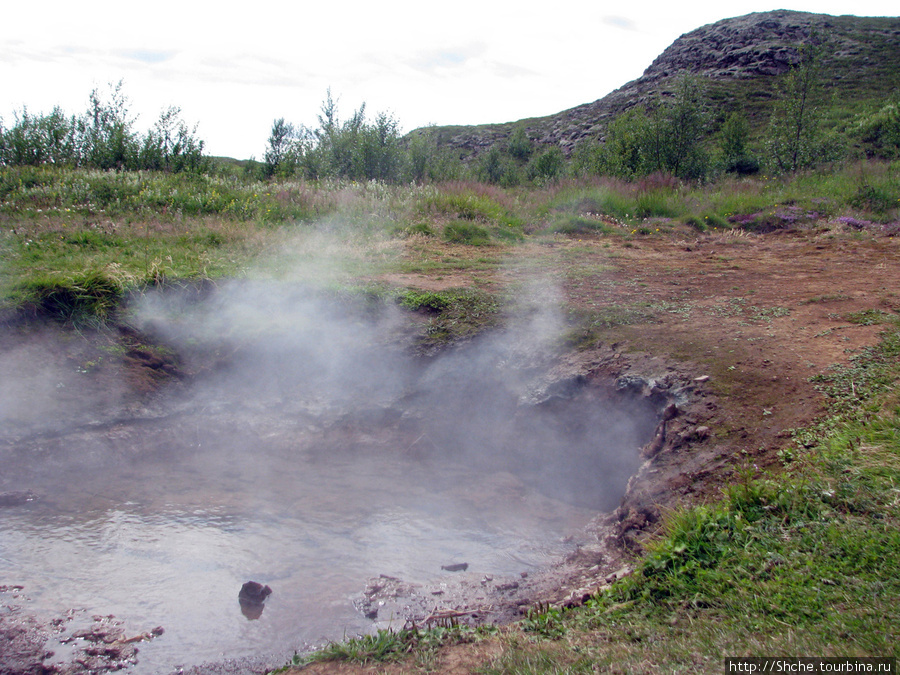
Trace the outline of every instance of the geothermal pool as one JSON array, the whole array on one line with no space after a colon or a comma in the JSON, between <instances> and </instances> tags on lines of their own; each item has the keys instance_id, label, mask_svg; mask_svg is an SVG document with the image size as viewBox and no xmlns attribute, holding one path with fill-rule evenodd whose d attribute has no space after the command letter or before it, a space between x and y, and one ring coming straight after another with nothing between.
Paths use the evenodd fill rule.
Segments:
<instances>
[{"instance_id":1,"label":"geothermal pool","mask_svg":"<svg viewBox=\"0 0 900 675\"><path fill-rule=\"evenodd\" d=\"M68 633L95 615L115 615L131 636L162 625L165 634L140 645L135 673L161 673L232 659L278 667L299 650L370 630L374 624L355 605L370 578L384 575L435 587L461 574L501 579L548 566L572 550L572 538L596 513L615 507L656 422L656 411L643 399L628 399L576 379L556 379L546 372L534 323L518 334L500 334L430 359L412 359L391 343L396 318L363 319L296 297L287 311L252 303L239 292L224 305L219 299L161 314L158 307L135 320L179 350L218 355L173 394L136 407L108 402L99 410L71 392L84 373L66 371L67 362L48 359L30 371L35 380L63 383L67 396L54 401L54 387L18 387L14 406L8 392L2 412L0 491L31 490L36 499L0 509L0 584L21 584L27 611L44 616L65 616ZM273 589L257 619L243 614L237 591L250 579ZM34 348L34 340L0 354L0 372L8 375ZM58 653L45 663L66 660L72 649L51 637L47 647ZM441 567L466 562L467 571L453 574ZM260 321L257 314L278 317L277 325ZM42 402L53 416L35 414ZM378 615L379 626L394 618Z\"/></svg>"}]
</instances>

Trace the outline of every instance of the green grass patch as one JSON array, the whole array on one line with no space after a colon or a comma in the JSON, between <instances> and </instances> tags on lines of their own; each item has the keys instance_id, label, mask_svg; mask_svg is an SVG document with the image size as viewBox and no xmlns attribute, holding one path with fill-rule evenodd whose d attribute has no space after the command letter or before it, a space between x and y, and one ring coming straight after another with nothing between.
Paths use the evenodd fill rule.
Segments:
<instances>
[{"instance_id":1,"label":"green grass patch","mask_svg":"<svg viewBox=\"0 0 900 675\"><path fill-rule=\"evenodd\" d=\"M421 310L438 313L447 309L453 302L456 296L445 292L416 291L410 290L402 294L400 298L400 304L404 307L416 311Z\"/></svg>"},{"instance_id":2,"label":"green grass patch","mask_svg":"<svg viewBox=\"0 0 900 675\"><path fill-rule=\"evenodd\" d=\"M13 292L19 304L38 308L43 312L57 319L79 323L102 322L116 310L128 289L133 286L133 280L119 268L112 266L104 269L93 269L70 275L52 274L35 277L14 287Z\"/></svg>"},{"instance_id":3,"label":"green grass patch","mask_svg":"<svg viewBox=\"0 0 900 675\"><path fill-rule=\"evenodd\" d=\"M341 661L362 665L394 662L411 654L415 654L420 663L428 663L430 655L442 647L449 645L470 643L496 633L496 628L488 626L475 628L447 620L440 625L422 629L414 625L397 630L389 629L379 629L375 633L349 638L339 642L331 642L325 648L309 654L294 656L291 665L300 666L318 662Z\"/></svg>"},{"instance_id":4,"label":"green grass patch","mask_svg":"<svg viewBox=\"0 0 900 675\"><path fill-rule=\"evenodd\" d=\"M885 323L890 320L892 315L882 310L876 309L869 309L851 313L846 316L846 320L851 323L858 325L875 325Z\"/></svg>"},{"instance_id":5,"label":"green grass patch","mask_svg":"<svg viewBox=\"0 0 900 675\"><path fill-rule=\"evenodd\" d=\"M332 211L335 207L308 185L298 182L276 184L207 175L154 172L107 172L95 170L76 170L51 167L1 167L0 172L0 215L17 216L51 215L59 217L107 215L116 216L159 214L167 217L204 216L216 215L245 220L280 222L287 220L310 220Z\"/></svg>"},{"instance_id":6,"label":"green grass patch","mask_svg":"<svg viewBox=\"0 0 900 675\"><path fill-rule=\"evenodd\" d=\"M616 231L612 226L598 219L586 216L576 215L565 215L555 219L549 229L554 232L571 236L576 235L611 234Z\"/></svg>"},{"instance_id":7,"label":"green grass patch","mask_svg":"<svg viewBox=\"0 0 900 675\"><path fill-rule=\"evenodd\" d=\"M401 294L398 299L400 305L410 310L428 313L430 317L419 338L419 348L424 351L476 335L498 324L503 306L501 299L489 293L472 289L449 289L437 292L409 290Z\"/></svg>"},{"instance_id":8,"label":"green grass patch","mask_svg":"<svg viewBox=\"0 0 900 675\"><path fill-rule=\"evenodd\" d=\"M421 222L415 224L403 227L403 226L395 227L394 232L395 236L405 238L418 235L428 237L434 237L436 233L433 227L427 223Z\"/></svg>"},{"instance_id":9,"label":"green grass patch","mask_svg":"<svg viewBox=\"0 0 900 675\"><path fill-rule=\"evenodd\" d=\"M487 228L473 223L461 220L457 220L447 224L443 230L443 239L449 243L462 244L472 246L486 246L492 243L491 233Z\"/></svg>"},{"instance_id":10,"label":"green grass patch","mask_svg":"<svg viewBox=\"0 0 900 675\"><path fill-rule=\"evenodd\" d=\"M461 220L520 225L520 220L500 201L505 199L504 193L497 188L484 186L450 184L429 190L419 198L418 212L432 216L443 216Z\"/></svg>"}]
</instances>

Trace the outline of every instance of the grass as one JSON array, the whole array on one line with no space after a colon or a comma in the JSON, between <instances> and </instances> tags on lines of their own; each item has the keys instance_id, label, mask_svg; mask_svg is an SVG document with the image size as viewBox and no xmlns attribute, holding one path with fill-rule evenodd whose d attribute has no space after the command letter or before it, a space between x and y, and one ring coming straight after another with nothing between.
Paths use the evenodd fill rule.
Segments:
<instances>
[{"instance_id":1,"label":"grass","mask_svg":"<svg viewBox=\"0 0 900 675\"><path fill-rule=\"evenodd\" d=\"M468 643L493 635L497 630L489 626L475 628L448 621L442 625L421 629L414 625L397 630L390 629L380 629L372 634L358 636L346 639L340 642L331 642L324 648L310 654L295 656L291 664L297 666L312 663L332 661L342 661L363 665L374 663L388 663L399 660L413 653L421 663L428 663L432 654L445 645Z\"/></svg>"},{"instance_id":2,"label":"grass","mask_svg":"<svg viewBox=\"0 0 900 675\"><path fill-rule=\"evenodd\" d=\"M900 184L900 164L868 161L827 173L812 172L785 178L728 179L700 188L662 177L651 177L634 184L606 178L581 181L564 181L525 191L510 190L469 182L414 186L333 182L263 182L233 177L80 171L47 167L0 168L0 252L0 303L37 306L69 318L96 310L99 316L109 314L108 304L148 285L183 279L205 279L254 274L254 260L267 260L266 268L278 278L293 278L301 269L327 282L390 271L433 274L495 269L506 248L531 239L552 242L554 237L595 237L624 240L623 247L635 246L640 236L671 233L679 223L705 233L740 228L762 232L789 227L814 227L837 214L856 231L888 232L886 222L899 229L894 203ZM640 311L611 309L597 319L601 323L631 323ZM491 249L483 264L457 247ZM403 254L440 243L446 249L439 255ZM113 275L115 284L98 282ZM859 320L876 321L874 314Z\"/></svg>"},{"instance_id":3,"label":"grass","mask_svg":"<svg viewBox=\"0 0 900 675\"><path fill-rule=\"evenodd\" d=\"M418 344L419 349L427 351L453 342L472 337L500 323L502 309L505 304L502 298L486 292L472 289L452 289L447 291L423 293L412 291L405 294L400 303L409 309L423 310L430 315Z\"/></svg>"}]
</instances>

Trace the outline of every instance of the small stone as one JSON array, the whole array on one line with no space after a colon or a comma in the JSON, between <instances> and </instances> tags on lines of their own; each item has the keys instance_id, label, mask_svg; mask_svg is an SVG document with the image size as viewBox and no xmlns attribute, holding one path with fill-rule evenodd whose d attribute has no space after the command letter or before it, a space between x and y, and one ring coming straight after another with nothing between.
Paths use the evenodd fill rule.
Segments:
<instances>
[{"instance_id":1,"label":"small stone","mask_svg":"<svg viewBox=\"0 0 900 675\"><path fill-rule=\"evenodd\" d=\"M272 593L272 589L268 585L264 585L254 581L244 583L239 593L239 599L244 602L261 604Z\"/></svg>"}]
</instances>

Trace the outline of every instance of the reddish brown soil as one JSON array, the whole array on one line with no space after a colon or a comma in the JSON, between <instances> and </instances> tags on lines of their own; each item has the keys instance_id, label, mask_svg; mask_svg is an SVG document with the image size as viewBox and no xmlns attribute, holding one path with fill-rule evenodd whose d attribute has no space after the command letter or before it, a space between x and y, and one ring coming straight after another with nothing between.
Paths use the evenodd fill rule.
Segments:
<instances>
[{"instance_id":1,"label":"reddish brown soil","mask_svg":"<svg viewBox=\"0 0 900 675\"><path fill-rule=\"evenodd\" d=\"M729 472L709 472L723 457L750 456L759 468L772 463L774 452L786 443L789 429L806 424L823 411L823 401L808 379L878 340L879 325L864 325L848 320L855 313L876 309L890 315L900 311L900 242L895 238L866 236L824 228L818 231L781 231L760 236L743 233L652 235L625 240L606 237L557 240L523 247L511 264L464 273L442 273L434 281L421 274L390 276L390 282L432 290L462 285L498 289L539 272L561 283L567 305L597 315L600 325L585 337L587 353L613 349L629 365L640 370L659 366L638 365L649 353L681 373L709 379L701 384L707 395L705 411L694 411L693 423L710 427L709 439L676 458L661 453L656 460L657 470L671 462L678 475L651 493L654 500L668 505L670 489L712 497L729 478ZM460 254L435 244L432 257Z\"/></svg>"}]
</instances>

